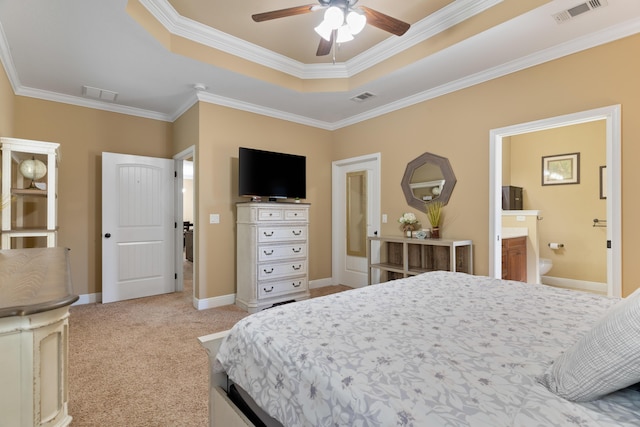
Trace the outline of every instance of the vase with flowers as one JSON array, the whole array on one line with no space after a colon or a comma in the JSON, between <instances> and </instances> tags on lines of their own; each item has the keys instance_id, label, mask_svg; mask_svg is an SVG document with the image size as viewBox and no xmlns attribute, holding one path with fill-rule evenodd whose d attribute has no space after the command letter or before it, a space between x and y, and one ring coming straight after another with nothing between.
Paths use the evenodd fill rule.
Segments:
<instances>
[{"instance_id":1,"label":"vase with flowers","mask_svg":"<svg viewBox=\"0 0 640 427\"><path fill-rule=\"evenodd\" d=\"M427 217L432 227L431 234L431 238L437 239L440 238L440 226L442 213L443 203L439 201L434 201L426 204L426 211Z\"/></svg>"},{"instance_id":2,"label":"vase with flowers","mask_svg":"<svg viewBox=\"0 0 640 427\"><path fill-rule=\"evenodd\" d=\"M418 220L414 213L409 212L404 214L397 220L401 225L401 229L405 232L407 237L412 237L412 232L417 228Z\"/></svg>"}]
</instances>

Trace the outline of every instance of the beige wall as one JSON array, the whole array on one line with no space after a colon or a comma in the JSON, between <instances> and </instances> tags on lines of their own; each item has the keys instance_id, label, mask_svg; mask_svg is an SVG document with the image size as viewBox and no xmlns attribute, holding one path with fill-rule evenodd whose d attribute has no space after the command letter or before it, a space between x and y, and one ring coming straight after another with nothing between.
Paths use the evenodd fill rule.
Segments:
<instances>
[{"instance_id":1,"label":"beige wall","mask_svg":"<svg viewBox=\"0 0 640 427\"><path fill-rule=\"evenodd\" d=\"M334 160L380 151L382 155L382 212L395 219L405 211L415 211L406 204L399 184L407 163L426 151L448 157L458 180L449 204L444 208L444 238L469 238L475 241L475 273L488 274L489 168L489 133L492 129L615 104L622 104L622 194L623 200L622 225L624 239L622 243L623 294L627 295L640 285L640 264L635 261L640 255L635 241L640 234L640 225L636 219L640 213L640 200L636 197L636 183L640 182L640 168L635 167L640 155L640 121L635 119L640 116L640 79L640 57L629 54L640 49L640 34L601 46L428 101L361 123L334 132ZM400 234L398 224L392 220L381 228L384 234ZM421 212L420 217L425 222L427 217Z\"/></svg>"},{"instance_id":2,"label":"beige wall","mask_svg":"<svg viewBox=\"0 0 640 427\"><path fill-rule=\"evenodd\" d=\"M12 88L5 72L4 68L0 65L0 136L9 136L13 134L14 108L14 101L15 97Z\"/></svg>"},{"instance_id":3,"label":"beige wall","mask_svg":"<svg viewBox=\"0 0 640 427\"><path fill-rule=\"evenodd\" d=\"M100 152L109 151L168 157L197 143L196 224L211 213L221 214L221 225L201 224L196 255L200 261L196 273L202 282L196 297L205 299L235 292L235 220L237 147L244 146L302 154L308 157L308 200L311 204L310 257L310 278L314 280L331 277L331 161L376 152L382 152L382 212L389 214L390 222L382 226L382 234L400 234L396 219L405 211L415 211L406 204L399 184L407 162L427 151L449 158L458 181L449 204L444 211L443 235L447 238L472 238L475 244L475 273L488 274L488 237L489 131L494 128L615 104L622 104L623 280L623 294L628 294L639 285L640 264L635 261L640 254L635 241L640 234L640 202L635 196L635 184L640 181L640 169L635 166L640 156L640 97L640 58L630 54L640 48L640 34L450 94L336 131L331 132L200 102L172 124L22 97L15 97L15 117L10 118L11 111L0 110L0 126L14 127L8 136L61 142L63 158L60 171L60 243L72 248L72 267L75 291L82 294L100 292ZM7 94L4 73L0 73L0 106L10 105L12 94Z\"/></svg>"},{"instance_id":4,"label":"beige wall","mask_svg":"<svg viewBox=\"0 0 640 427\"><path fill-rule=\"evenodd\" d=\"M600 199L599 188L599 167L606 163L606 122L603 120L515 136L511 137L511 184L523 188L524 209L541 210L543 220L539 222L540 256L553 260L553 270L547 275L555 277L604 283L607 283L607 269L606 228L593 228L593 218L606 219L606 200ZM580 152L580 184L542 186L541 181L541 157L545 156ZM563 243L565 247L559 250L551 250L548 246L549 242Z\"/></svg>"},{"instance_id":5,"label":"beige wall","mask_svg":"<svg viewBox=\"0 0 640 427\"><path fill-rule=\"evenodd\" d=\"M188 221L193 223L194 216L193 209L193 179L183 179L183 221Z\"/></svg>"},{"instance_id":6,"label":"beige wall","mask_svg":"<svg viewBox=\"0 0 640 427\"><path fill-rule=\"evenodd\" d=\"M331 135L328 131L214 105L201 103L199 107L200 131L196 165L198 203L196 217L196 228L198 232L197 252L199 280L198 298L207 298L235 293L235 202L248 200L238 198L237 177L238 147L242 146L307 156L307 197L305 202L310 203L309 268L310 281L331 277ZM220 213L220 224L207 224L210 213Z\"/></svg>"},{"instance_id":7,"label":"beige wall","mask_svg":"<svg viewBox=\"0 0 640 427\"><path fill-rule=\"evenodd\" d=\"M61 159L59 167L58 209L59 223L58 245L71 248L71 266L74 291L79 294L101 292L101 152L106 151L158 157L171 157L171 123L163 122L25 97L16 96L14 132L12 137L48 141L60 143Z\"/></svg>"}]
</instances>

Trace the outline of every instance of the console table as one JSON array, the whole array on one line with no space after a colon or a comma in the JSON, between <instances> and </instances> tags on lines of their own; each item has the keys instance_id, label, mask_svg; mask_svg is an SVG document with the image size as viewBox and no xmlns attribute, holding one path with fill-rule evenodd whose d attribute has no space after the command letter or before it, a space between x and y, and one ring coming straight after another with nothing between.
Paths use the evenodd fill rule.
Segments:
<instances>
[{"instance_id":1,"label":"console table","mask_svg":"<svg viewBox=\"0 0 640 427\"><path fill-rule=\"evenodd\" d=\"M368 238L367 247L368 275L368 283L372 285L372 272L376 270L380 271L380 281L394 280L430 271L442 270L463 272L473 274L473 244L471 240L423 239L400 237L377 236ZM380 248L379 253L372 253L372 242L380 242Z\"/></svg>"},{"instance_id":2,"label":"console table","mask_svg":"<svg viewBox=\"0 0 640 427\"><path fill-rule=\"evenodd\" d=\"M69 306L79 298L72 294L67 248L44 248L0 250L0 379L0 425L21 427L42 426L68 426L73 418L68 413L68 356Z\"/></svg>"}]
</instances>

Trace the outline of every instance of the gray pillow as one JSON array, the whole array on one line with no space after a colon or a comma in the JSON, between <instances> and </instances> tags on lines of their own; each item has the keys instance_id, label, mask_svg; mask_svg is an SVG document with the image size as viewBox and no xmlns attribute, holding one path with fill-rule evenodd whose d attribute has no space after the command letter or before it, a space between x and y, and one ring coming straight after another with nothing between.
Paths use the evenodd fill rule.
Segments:
<instances>
[{"instance_id":1,"label":"gray pillow","mask_svg":"<svg viewBox=\"0 0 640 427\"><path fill-rule=\"evenodd\" d=\"M631 385L640 382L640 288L633 293L613 306L595 325L570 348L558 357L538 381L552 392L568 400L575 401L590 401Z\"/></svg>"}]
</instances>

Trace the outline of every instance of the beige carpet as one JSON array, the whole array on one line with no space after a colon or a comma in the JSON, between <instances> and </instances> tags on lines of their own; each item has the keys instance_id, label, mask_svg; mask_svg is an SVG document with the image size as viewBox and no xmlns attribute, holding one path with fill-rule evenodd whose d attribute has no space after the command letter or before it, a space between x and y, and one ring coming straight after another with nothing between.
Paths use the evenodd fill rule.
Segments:
<instances>
[{"instance_id":1,"label":"beige carpet","mask_svg":"<svg viewBox=\"0 0 640 427\"><path fill-rule=\"evenodd\" d=\"M248 314L234 305L199 311L192 306L191 274L188 268L185 272L185 292L107 304L92 304L72 307L70 321L69 368L69 412L73 418L72 426L207 426L208 366L206 351L198 344L197 337L229 328ZM313 297L349 289L342 285L311 290Z\"/></svg>"}]
</instances>

